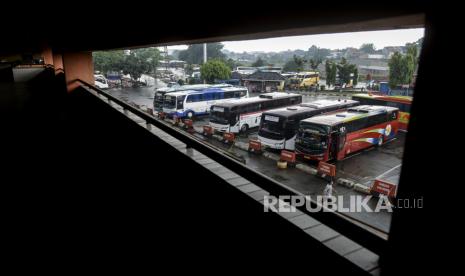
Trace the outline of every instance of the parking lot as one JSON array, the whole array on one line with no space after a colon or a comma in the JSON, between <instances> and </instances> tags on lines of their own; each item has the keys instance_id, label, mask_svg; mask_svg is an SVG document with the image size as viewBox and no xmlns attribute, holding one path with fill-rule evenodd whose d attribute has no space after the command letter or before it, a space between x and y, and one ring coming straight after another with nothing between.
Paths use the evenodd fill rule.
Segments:
<instances>
[{"instance_id":1,"label":"parking lot","mask_svg":"<svg viewBox=\"0 0 465 276\"><path fill-rule=\"evenodd\" d=\"M274 179L306 195L322 195L327 181L315 175L309 174L306 168L315 170L316 164L303 160L299 160L297 168L278 169L276 162L279 157L279 151L264 151L267 153L261 155L250 153L245 148L249 140L257 137L257 129L250 129L248 135L237 135L235 145L227 144L220 141L221 137L206 138L202 134L203 126L208 124L208 116L194 118L195 136L232 155L243 161L245 165ZM399 132L396 138L379 147L368 149L350 156L343 160L337 162L337 178L349 180L361 186L370 187L375 179L381 179L398 185L405 137L405 133ZM363 212L345 213L350 217L384 232L388 232L392 213L385 212L375 213ZM129 93L125 91L116 91L109 90L111 94L120 97L129 102L134 102L141 106L151 107L153 99L153 93ZM335 195L347 196L352 195L366 195L362 191L342 185L336 185L335 190ZM322 99L344 99L344 96L320 95L304 95L303 102L309 102ZM376 203L374 199L368 203L373 208Z\"/></svg>"}]
</instances>

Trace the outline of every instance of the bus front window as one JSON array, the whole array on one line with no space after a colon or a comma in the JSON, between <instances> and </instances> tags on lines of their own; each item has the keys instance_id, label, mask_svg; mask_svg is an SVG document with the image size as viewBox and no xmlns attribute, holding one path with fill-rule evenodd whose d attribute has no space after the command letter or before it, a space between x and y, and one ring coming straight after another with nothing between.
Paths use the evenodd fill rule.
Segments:
<instances>
[{"instance_id":1,"label":"bus front window","mask_svg":"<svg viewBox=\"0 0 465 276\"><path fill-rule=\"evenodd\" d=\"M279 140L284 138L284 131L282 119L276 116L266 115L264 115L264 117L261 121L261 126L259 130L259 135L266 138Z\"/></svg>"},{"instance_id":2,"label":"bus front window","mask_svg":"<svg viewBox=\"0 0 465 276\"><path fill-rule=\"evenodd\" d=\"M220 124L229 124L229 119L228 121L229 116L229 112L224 108L223 107L213 106L210 113L210 122Z\"/></svg>"},{"instance_id":3,"label":"bus front window","mask_svg":"<svg viewBox=\"0 0 465 276\"><path fill-rule=\"evenodd\" d=\"M324 152L327 148L328 138L328 132L326 127L318 125L312 124L301 124L301 137L299 137L300 143L304 146L310 151L315 154L319 154Z\"/></svg>"},{"instance_id":4,"label":"bus front window","mask_svg":"<svg viewBox=\"0 0 465 276\"><path fill-rule=\"evenodd\" d=\"M174 96L166 96L165 99L163 106L170 109L175 109L176 107L176 97Z\"/></svg>"}]
</instances>

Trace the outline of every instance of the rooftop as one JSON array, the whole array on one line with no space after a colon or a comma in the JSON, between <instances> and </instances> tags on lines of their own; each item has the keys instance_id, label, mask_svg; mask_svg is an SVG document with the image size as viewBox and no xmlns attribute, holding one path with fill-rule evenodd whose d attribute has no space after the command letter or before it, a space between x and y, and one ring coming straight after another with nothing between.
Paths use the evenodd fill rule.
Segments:
<instances>
[{"instance_id":1,"label":"rooftop","mask_svg":"<svg viewBox=\"0 0 465 276\"><path fill-rule=\"evenodd\" d=\"M302 120L302 122L315 123L329 125L333 125L344 122L348 122L354 120L365 117L375 114L398 110L397 108L384 106L364 105L360 106L354 107L346 111L340 112L335 113L327 115L321 115Z\"/></svg>"}]
</instances>

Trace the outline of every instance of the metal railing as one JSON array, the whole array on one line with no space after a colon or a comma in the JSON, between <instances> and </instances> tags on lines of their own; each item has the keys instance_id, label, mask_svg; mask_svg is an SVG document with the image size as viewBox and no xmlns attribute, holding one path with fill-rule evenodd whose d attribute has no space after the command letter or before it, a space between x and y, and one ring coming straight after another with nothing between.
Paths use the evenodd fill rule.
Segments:
<instances>
[{"instance_id":1,"label":"metal railing","mask_svg":"<svg viewBox=\"0 0 465 276\"><path fill-rule=\"evenodd\" d=\"M280 183L275 180L249 168L242 163L226 155L221 151L190 134L182 130L173 127L169 124L133 106L82 80L78 80L84 89L93 91L99 95L103 95L109 102L113 102L122 107L124 111L128 111L138 116L142 119L177 139L186 144L186 146L196 150L224 166L268 192L274 196L302 196L303 194L295 190ZM367 224L336 212L309 212L304 206L296 208L345 236L377 254L380 255L387 249L387 234L383 233ZM312 209L316 209L319 204L315 201L311 200L309 203Z\"/></svg>"}]
</instances>

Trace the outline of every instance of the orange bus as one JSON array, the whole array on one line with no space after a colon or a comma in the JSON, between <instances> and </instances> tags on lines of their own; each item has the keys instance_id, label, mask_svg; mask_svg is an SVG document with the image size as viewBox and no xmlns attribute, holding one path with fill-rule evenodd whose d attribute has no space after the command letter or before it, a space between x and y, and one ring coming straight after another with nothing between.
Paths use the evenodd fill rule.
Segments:
<instances>
[{"instance_id":1,"label":"orange bus","mask_svg":"<svg viewBox=\"0 0 465 276\"><path fill-rule=\"evenodd\" d=\"M412 97L408 96L391 96L385 95L363 94L356 94L352 96L352 99L360 102L360 105L370 105L387 106L394 107L399 109L399 130L407 131L410 114L410 110L412 99Z\"/></svg>"}]
</instances>

